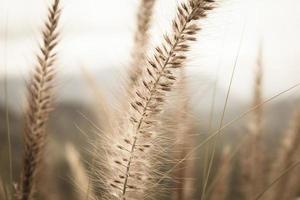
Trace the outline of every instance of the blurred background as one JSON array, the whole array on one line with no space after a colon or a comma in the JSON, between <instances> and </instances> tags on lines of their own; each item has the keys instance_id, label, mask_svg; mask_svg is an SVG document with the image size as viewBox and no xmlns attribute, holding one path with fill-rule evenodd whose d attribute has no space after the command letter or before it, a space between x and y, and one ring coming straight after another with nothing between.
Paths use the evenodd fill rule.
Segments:
<instances>
[{"instance_id":1,"label":"blurred background","mask_svg":"<svg viewBox=\"0 0 300 200\"><path fill-rule=\"evenodd\" d=\"M256 64L260 49L263 66L263 96L265 100L300 82L300 1L296 0L225 0L220 2L220 6L202 23L203 29L199 35L199 40L190 52L187 66L190 91L194 115L199 124L199 134L208 134L208 115L210 111L214 87L216 86L216 101L213 121L215 125L219 123L234 66L235 68L232 85L225 117L225 123L250 108L253 95L253 89ZM75 143L82 153L86 152L88 142L84 133L91 132L91 121L96 120L96 116L101 114L92 110L95 100L82 71L88 72L94 77L113 108L118 109L117 100L121 97L132 46L139 0L62 0L63 10L61 25L61 42L58 49L58 57L56 90L57 94L56 99L57 105L49 126L50 137L55 153L55 159L63 159L61 153L66 142ZM50 2L46 0L0 0L0 175L8 179L8 167L7 130L12 135L14 172L18 174L18 168L21 158L22 113L24 108L25 92L25 85L31 70L35 64L35 54L38 50L41 30L47 7ZM296 88L289 92L280 96L265 106L265 118L266 130L274 134L280 134L286 128L292 112L299 103L300 88ZM170 22L175 13L176 5L182 1L176 0L158 0L155 9L154 21L151 30L151 46L158 44L163 34L170 29ZM229 127L226 132L243 132L245 126L241 121ZM68 177L62 177L60 172L61 181L69 182Z\"/></svg>"}]
</instances>

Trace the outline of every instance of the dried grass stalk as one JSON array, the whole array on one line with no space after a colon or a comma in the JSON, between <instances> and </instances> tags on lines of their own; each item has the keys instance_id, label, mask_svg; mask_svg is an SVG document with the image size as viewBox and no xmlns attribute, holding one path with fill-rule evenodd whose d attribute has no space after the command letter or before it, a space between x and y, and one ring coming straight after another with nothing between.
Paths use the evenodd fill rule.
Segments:
<instances>
[{"instance_id":1,"label":"dried grass stalk","mask_svg":"<svg viewBox=\"0 0 300 200\"><path fill-rule=\"evenodd\" d=\"M145 54L149 41L149 30L151 23L153 12L153 10L156 0L141 0L140 5L138 9L137 20L137 25L135 34L134 39L134 44L131 55L131 59L132 59L129 66L129 76L130 80L129 86L129 90L136 85L138 79L141 75L143 71L141 67L145 61Z\"/></svg>"},{"instance_id":2,"label":"dried grass stalk","mask_svg":"<svg viewBox=\"0 0 300 200\"><path fill-rule=\"evenodd\" d=\"M265 184L266 177L265 166L265 153L263 137L263 109L261 106L255 109L249 123L249 133L248 140L245 145L247 145L242 150L240 159L241 161L241 189L245 199L253 199L255 195L262 191ZM253 107L259 105L263 102L262 97L263 66L262 63L262 50L260 47L259 51L259 55L257 61L256 71L255 76L254 97L253 102Z\"/></svg>"},{"instance_id":3,"label":"dried grass stalk","mask_svg":"<svg viewBox=\"0 0 300 200\"><path fill-rule=\"evenodd\" d=\"M59 0L55 0L48 11L48 18L45 24L45 27L43 31L43 43L40 48L41 53L37 57L38 62L29 82L28 87L28 98L27 96L28 105L25 116L24 143L24 155L22 175L20 184L21 190L19 199L24 200L30 199L34 189L34 184L36 180L36 175L43 158L44 147L46 138L45 127L48 120L48 116L52 108L53 95L52 91L54 75L54 68L53 66L56 59L55 47L57 46L59 34L57 30L58 23L60 16Z\"/></svg>"},{"instance_id":4,"label":"dried grass stalk","mask_svg":"<svg viewBox=\"0 0 300 200\"><path fill-rule=\"evenodd\" d=\"M172 33L164 35L164 41L160 46L156 47L153 57L149 59L144 71L142 78L138 82L137 87L133 89L130 101L130 107L120 128L117 132L119 136L114 138L109 144L115 146L107 154L107 160L105 164L107 171L104 171L107 195L103 198L112 199L149 199L153 197L153 193L149 193L148 189L157 188L156 193L160 193L163 188L158 188L156 184L153 185L157 177L154 175L160 175L156 167L153 168L153 160L159 160L162 153L159 132L155 128L158 123L157 118L162 111L162 108L166 100L166 94L171 91L176 80L179 69L183 67L186 60L186 52L189 51L190 43L196 41L196 35L200 28L196 21L206 16L207 11L213 10L214 0L190 0L178 6L176 18L173 20ZM158 150L159 154L155 154Z\"/></svg>"}]
</instances>

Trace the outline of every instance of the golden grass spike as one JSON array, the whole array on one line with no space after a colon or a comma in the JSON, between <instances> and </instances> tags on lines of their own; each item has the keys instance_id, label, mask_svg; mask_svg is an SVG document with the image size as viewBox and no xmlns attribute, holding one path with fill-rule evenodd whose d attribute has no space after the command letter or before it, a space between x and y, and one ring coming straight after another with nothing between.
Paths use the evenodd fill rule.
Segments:
<instances>
[{"instance_id":1,"label":"golden grass spike","mask_svg":"<svg viewBox=\"0 0 300 200\"><path fill-rule=\"evenodd\" d=\"M270 181L275 179L276 177L287 169L296 162L299 161L300 149L300 111L299 108L296 112L294 117L289 128L284 136L281 146L278 153L278 156L275 162L271 171L270 177ZM298 177L294 175L299 174L295 171L300 169L295 168L292 172L288 174L276 183L267 193L267 199L277 200L286 199L286 197L291 197L287 199L295 198L297 193L299 189L292 185L294 181L294 178ZM300 185L298 181L298 186Z\"/></svg>"},{"instance_id":2,"label":"golden grass spike","mask_svg":"<svg viewBox=\"0 0 300 200\"><path fill-rule=\"evenodd\" d=\"M218 169L218 171L215 177L216 177L215 181L213 181L214 184L212 189L212 193L210 199L211 200L225 200L229 191L230 179L230 175L232 168L230 160L230 147L228 146L226 146L223 151L222 154L220 165L220 166Z\"/></svg>"},{"instance_id":3,"label":"golden grass spike","mask_svg":"<svg viewBox=\"0 0 300 200\"><path fill-rule=\"evenodd\" d=\"M266 170L265 163L266 158L264 157L265 153L263 137L263 109L264 108L260 107L254 111L251 117L249 124L249 133L248 140L245 145L247 146L242 150L240 157L241 177L241 189L245 199L253 199L256 194L262 191L266 182ZM259 105L263 102L262 95L263 68L262 57L262 47L260 47L258 56L257 61L255 77L254 93L253 106Z\"/></svg>"},{"instance_id":4,"label":"golden grass spike","mask_svg":"<svg viewBox=\"0 0 300 200\"><path fill-rule=\"evenodd\" d=\"M172 32L165 35L164 40L161 45L155 48L154 53L144 70L142 78L138 82L137 87L133 89L129 105L129 110L125 117L124 121L120 123L121 125L119 132L123 137L117 137L110 145L115 147L107 154L108 160L105 164L108 172L104 174L110 199L139 199L150 198L151 194L147 193L147 188L152 188L151 183L155 182L158 168L152 169L152 159L159 159L159 154L155 154L155 147L160 146L159 135L159 131L155 130L157 123L157 117L161 112L166 99L166 94L172 90L178 76L179 68L183 67L186 60L186 53L190 48L190 44L196 40L196 35L200 29L197 23L199 19L205 18L208 11L212 10L215 4L213 0L191 0L178 6L176 18L173 21Z\"/></svg>"},{"instance_id":5,"label":"golden grass spike","mask_svg":"<svg viewBox=\"0 0 300 200\"><path fill-rule=\"evenodd\" d=\"M34 184L36 180L36 175L39 169L39 166L43 158L44 147L46 138L45 127L48 120L48 116L52 108L52 104L53 96L52 91L54 75L54 63L56 59L55 47L57 46L59 32L57 31L58 23L60 16L59 0L55 0L48 11L48 17L43 32L43 42L40 49L40 55L37 56L37 64L29 82L27 90L28 94L27 100L28 102L28 106L25 115L24 142L24 154L23 167L20 186L21 191L19 199L24 200L30 199L34 189Z\"/></svg>"},{"instance_id":6,"label":"golden grass spike","mask_svg":"<svg viewBox=\"0 0 300 200\"><path fill-rule=\"evenodd\" d=\"M153 10L156 0L141 0L140 5L138 9L137 20L137 25L134 38L134 44L131 55L131 59L132 59L129 66L129 76L130 80L129 86L129 90L136 85L136 83L138 79L141 75L142 74L142 70L141 65L142 67L143 62L145 62L145 55L146 49L148 45L150 36L149 35L149 31L151 23L153 12Z\"/></svg>"}]
</instances>

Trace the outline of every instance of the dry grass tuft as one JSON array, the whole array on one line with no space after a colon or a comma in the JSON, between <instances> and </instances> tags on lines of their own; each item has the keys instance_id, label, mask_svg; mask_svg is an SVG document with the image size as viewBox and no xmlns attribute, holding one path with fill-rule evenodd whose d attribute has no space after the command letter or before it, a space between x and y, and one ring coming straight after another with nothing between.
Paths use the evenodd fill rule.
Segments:
<instances>
[{"instance_id":1,"label":"dry grass tuft","mask_svg":"<svg viewBox=\"0 0 300 200\"><path fill-rule=\"evenodd\" d=\"M271 160L266 152L265 136L267 132L264 128L264 113L263 106L283 94L299 86L298 84L263 101L263 68L261 47L258 55L252 107L223 125L225 115L236 64L231 75L230 86L226 96L225 105L222 111L220 127L208 136L193 133L199 130L192 114L194 109L190 103L191 97L187 83L185 66L192 46L196 41L201 28L200 22L217 4L215 0L188 0L178 5L175 17L172 21L170 32L164 35L160 45L148 51L150 36L149 32L156 0L140 0L137 17L137 24L128 75L129 79L121 105L120 111L112 108L97 81L86 69L82 68L82 74L94 95L98 124L85 117L92 127L92 131L99 134L87 138L91 144L88 150L91 156L86 159L92 161L86 169L75 147L68 142L63 152L70 168L57 157L45 156L47 139L46 126L53 107L56 52L59 36L58 25L61 13L60 0L54 0L48 11L48 17L44 25L43 38L37 58L37 63L30 77L27 90L27 106L25 111L24 142L24 154L20 182L14 188L0 179L0 199L13 200L51 199L70 198L72 189L69 184L53 180L70 169L77 191L76 200L147 200L158 199L187 200L199 198L203 200L250 199L287 200L296 198L299 194L300 182L300 155L300 108L296 113L278 148L278 153L274 163L268 164ZM217 140L222 131L250 113L251 117L247 124L249 133L247 139L240 142L237 149L231 154L231 142L224 141L225 149L217 149ZM206 146L203 156L201 180L197 180L196 160L202 160L202 154L197 151ZM214 90L209 123L209 133L212 127L216 93ZM214 155L220 152L219 162L214 162ZM209 147L212 147L212 157L208 159ZM240 150L239 157L235 160L234 156ZM57 186L65 186L60 190L56 190ZM85 130L78 127L87 137ZM212 180L209 173L215 173ZM267 173L270 164L271 173ZM197 144L197 139L203 139ZM51 157L51 163L46 161ZM60 167L57 172L55 167Z\"/></svg>"},{"instance_id":2,"label":"dry grass tuft","mask_svg":"<svg viewBox=\"0 0 300 200\"><path fill-rule=\"evenodd\" d=\"M54 63L56 59L55 47L57 46L59 32L58 34L57 28L60 15L59 0L55 0L48 11L48 18L43 31L43 42L40 49L40 55L37 56L38 62L29 82L28 87L28 98L27 96L28 105L25 118L24 141L24 155L22 175L20 186L21 188L19 200L29 200L34 192L34 184L36 180L36 175L40 167L43 158L44 148L46 138L45 127L48 120L48 116L52 108L53 95L52 91L54 75Z\"/></svg>"}]
</instances>

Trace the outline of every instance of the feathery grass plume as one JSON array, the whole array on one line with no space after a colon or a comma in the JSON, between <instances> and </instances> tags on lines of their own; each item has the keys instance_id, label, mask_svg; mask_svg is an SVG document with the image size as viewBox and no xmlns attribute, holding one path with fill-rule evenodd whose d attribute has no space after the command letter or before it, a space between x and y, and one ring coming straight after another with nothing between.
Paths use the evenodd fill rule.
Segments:
<instances>
[{"instance_id":1,"label":"feathery grass plume","mask_svg":"<svg viewBox=\"0 0 300 200\"><path fill-rule=\"evenodd\" d=\"M67 144L65 150L66 157L74 179L74 184L75 182L77 190L79 198L78 199L82 200L86 200L88 195L87 193L89 192L89 197L87 198L91 200L95 200L97 199L93 191L88 188L90 184L89 181L90 181L84 166L83 165L80 159L80 156L78 152L72 144Z\"/></svg>"},{"instance_id":2,"label":"feathery grass plume","mask_svg":"<svg viewBox=\"0 0 300 200\"><path fill-rule=\"evenodd\" d=\"M193 148L195 139L191 133L194 126L192 116L189 115L190 111L189 104L189 99L187 83L185 71L182 67L178 82L178 87L177 92L175 96L177 97L174 101L174 106L173 111L170 122L166 122L172 125L170 132L170 136L173 137L175 136L176 139L174 147L174 160L177 161L183 159L186 154ZM195 185L194 180L195 164L193 156L178 165L174 171L172 179L174 183L174 190L172 199L177 200L188 199L192 199L194 194L194 190L193 186Z\"/></svg>"},{"instance_id":3,"label":"feathery grass plume","mask_svg":"<svg viewBox=\"0 0 300 200\"><path fill-rule=\"evenodd\" d=\"M147 46L149 42L149 30L151 23L153 12L153 10L156 0L140 0L140 4L138 9L137 18L137 25L134 38L134 45L131 54L131 59L132 59L129 66L129 90L136 85L137 80L141 76L142 72L142 68L141 67L145 61L145 54Z\"/></svg>"},{"instance_id":4,"label":"feathery grass plume","mask_svg":"<svg viewBox=\"0 0 300 200\"><path fill-rule=\"evenodd\" d=\"M46 138L45 127L48 120L48 116L51 111L52 107L53 96L52 91L54 75L55 71L53 66L56 59L55 47L57 46L59 34L57 30L60 15L59 0L55 0L48 11L48 19L45 24L43 32L43 43L40 48L41 53L37 57L38 62L29 82L28 87L28 98L27 96L28 106L25 115L24 144L24 155L22 175L20 184L21 190L19 199L24 200L28 200L34 192L34 184L36 180L36 175L43 158L44 147Z\"/></svg>"},{"instance_id":5,"label":"feathery grass plume","mask_svg":"<svg viewBox=\"0 0 300 200\"><path fill-rule=\"evenodd\" d=\"M248 140L245 145L246 147L242 149L240 157L241 183L241 188L243 195L245 199L252 199L257 193L261 192L264 186L266 178L265 175L265 159L264 154L265 152L263 138L263 111L262 107L258 107L253 113L250 120L249 125L249 133ZM260 46L257 60L255 78L254 93L253 106L259 105L263 102L262 97L263 66L262 59L262 47Z\"/></svg>"},{"instance_id":6,"label":"feathery grass plume","mask_svg":"<svg viewBox=\"0 0 300 200\"><path fill-rule=\"evenodd\" d=\"M186 60L186 52L189 51L190 43L196 41L196 35L200 28L197 23L199 19L205 18L208 11L212 10L215 4L213 0L190 0L178 6L176 18L174 19L171 34L164 35L164 40L160 46L156 47L153 57L149 59L147 65L143 70L143 76L138 82L137 86L132 91L129 110L125 117L125 121L120 123L122 125L118 131L119 136L111 139L116 139L108 144L113 147L111 151L107 151L107 156L108 160L105 163L106 171L98 172L105 175L104 181L107 185L105 198L112 199L150 199L153 194L146 191L155 187L150 183L155 183L155 179L158 174L158 168L153 168L153 159L159 160L160 154L155 154L156 150L162 154L161 149L156 149L161 147L159 131L155 129L158 122L156 119L162 111L162 107L166 99L166 94L171 91L176 80L178 71L184 64ZM164 190L160 188L156 187L156 193L160 193L158 189Z\"/></svg>"},{"instance_id":7,"label":"feathery grass plume","mask_svg":"<svg viewBox=\"0 0 300 200\"><path fill-rule=\"evenodd\" d=\"M218 168L218 171L213 182L213 187L211 191L211 193L210 200L225 200L227 196L229 190L229 186L230 182L229 182L231 170L232 170L231 166L230 152L230 147L228 146L226 146L223 151L222 154L220 164L220 168Z\"/></svg>"},{"instance_id":8,"label":"feathery grass plume","mask_svg":"<svg viewBox=\"0 0 300 200\"><path fill-rule=\"evenodd\" d=\"M270 176L270 181L273 180L280 174L296 162L300 160L300 122L299 124L300 118L300 108L296 112L293 120L291 120L291 125L284 137L280 148L279 149L277 160L274 163ZM298 175L294 174L295 170L299 170L299 166L298 169L296 168L279 181L268 191L266 199L275 200L287 199L291 199L296 197L297 192L299 192L299 181L297 189L291 185L294 181L293 179ZM293 187L296 190L292 190Z\"/></svg>"},{"instance_id":9,"label":"feathery grass plume","mask_svg":"<svg viewBox=\"0 0 300 200\"><path fill-rule=\"evenodd\" d=\"M121 112L116 116L121 116L123 112L127 112L128 107L127 104L127 99L132 97L130 97L132 90L137 84L138 79L140 79L146 62L146 57L145 57L147 50L150 38L149 29L150 29L153 13L154 8L156 0L140 0L140 4L138 8L138 12L136 18L136 28L134 36L134 43L131 52L131 56L127 72L128 73L126 83L125 91L125 95L120 103L122 107L121 108Z\"/></svg>"}]
</instances>

